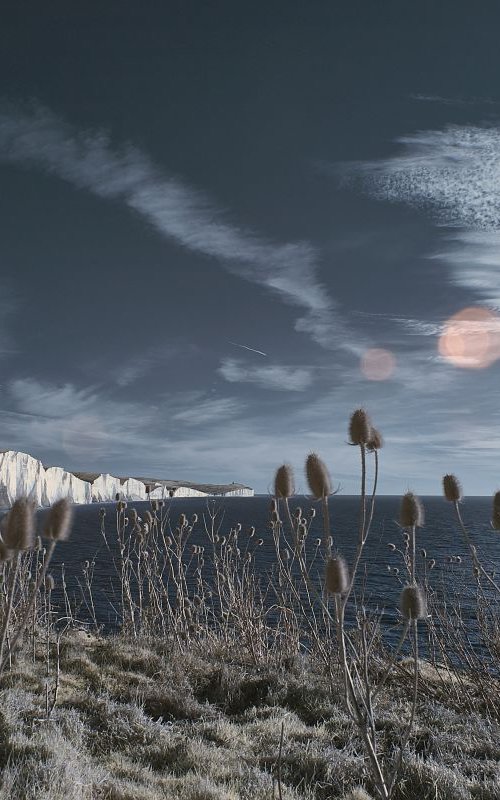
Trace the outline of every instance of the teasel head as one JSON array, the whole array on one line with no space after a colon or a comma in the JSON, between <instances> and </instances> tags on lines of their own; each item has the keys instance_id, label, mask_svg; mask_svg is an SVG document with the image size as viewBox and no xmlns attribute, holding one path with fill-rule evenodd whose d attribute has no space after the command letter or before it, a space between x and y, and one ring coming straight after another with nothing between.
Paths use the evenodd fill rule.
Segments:
<instances>
[{"instance_id":1,"label":"teasel head","mask_svg":"<svg viewBox=\"0 0 500 800\"><path fill-rule=\"evenodd\" d=\"M400 600L400 610L404 618L408 620L424 619L427 615L427 609L425 596L421 588L415 584L405 585L401 593Z\"/></svg>"},{"instance_id":2,"label":"teasel head","mask_svg":"<svg viewBox=\"0 0 500 800\"><path fill-rule=\"evenodd\" d=\"M294 479L293 471L291 466L287 464L283 464L276 470L274 485L274 493L276 498L289 498L293 496L295 492Z\"/></svg>"},{"instance_id":3,"label":"teasel head","mask_svg":"<svg viewBox=\"0 0 500 800\"><path fill-rule=\"evenodd\" d=\"M462 498L462 489L460 483L456 477L452 474L448 474L443 477L443 487L444 495L447 500L451 502L459 502Z\"/></svg>"},{"instance_id":4,"label":"teasel head","mask_svg":"<svg viewBox=\"0 0 500 800\"><path fill-rule=\"evenodd\" d=\"M350 443L354 445L367 445L370 440L372 432L371 422L365 410L361 408L354 411L351 416L349 426L349 433Z\"/></svg>"},{"instance_id":5,"label":"teasel head","mask_svg":"<svg viewBox=\"0 0 500 800\"><path fill-rule=\"evenodd\" d=\"M372 452L380 450L383 446L383 440L382 436L378 430L372 427L371 431L370 438L366 445L368 451Z\"/></svg>"},{"instance_id":6,"label":"teasel head","mask_svg":"<svg viewBox=\"0 0 500 800\"><path fill-rule=\"evenodd\" d=\"M8 548L3 541L0 541L0 563L8 561L12 558L14 554L13 551Z\"/></svg>"},{"instance_id":7,"label":"teasel head","mask_svg":"<svg viewBox=\"0 0 500 800\"><path fill-rule=\"evenodd\" d=\"M493 504L491 524L494 530L500 530L500 491L497 491L493 497Z\"/></svg>"},{"instance_id":8,"label":"teasel head","mask_svg":"<svg viewBox=\"0 0 500 800\"><path fill-rule=\"evenodd\" d=\"M138 518L138 513L136 509L132 508L129 512L129 517L131 525L134 526L137 524Z\"/></svg>"},{"instance_id":9,"label":"teasel head","mask_svg":"<svg viewBox=\"0 0 500 800\"><path fill-rule=\"evenodd\" d=\"M151 502L151 507L153 511L158 511L159 509L159 501L156 499L152 499Z\"/></svg>"},{"instance_id":10,"label":"teasel head","mask_svg":"<svg viewBox=\"0 0 500 800\"><path fill-rule=\"evenodd\" d=\"M312 494L316 499L320 499L326 497L331 494L331 483L329 474L326 466L316 453L312 453L308 455L306 462L306 477Z\"/></svg>"},{"instance_id":11,"label":"teasel head","mask_svg":"<svg viewBox=\"0 0 500 800\"><path fill-rule=\"evenodd\" d=\"M153 525L153 517L150 511L148 510L147 509L144 513L143 518L144 523L146 523L149 527Z\"/></svg>"},{"instance_id":12,"label":"teasel head","mask_svg":"<svg viewBox=\"0 0 500 800\"><path fill-rule=\"evenodd\" d=\"M3 526L3 539L4 543L8 549L18 550L25 550L33 547L34 543L35 513L35 504L30 498L22 497L15 501L8 514Z\"/></svg>"},{"instance_id":13,"label":"teasel head","mask_svg":"<svg viewBox=\"0 0 500 800\"><path fill-rule=\"evenodd\" d=\"M407 492L402 499L400 509L400 524L402 528L417 527L422 527L424 524L424 510L421 502L419 498L411 492Z\"/></svg>"},{"instance_id":14,"label":"teasel head","mask_svg":"<svg viewBox=\"0 0 500 800\"><path fill-rule=\"evenodd\" d=\"M349 576L349 570L345 560L341 555L327 559L325 571L325 586L328 593L333 594L342 595L348 590L350 581Z\"/></svg>"},{"instance_id":15,"label":"teasel head","mask_svg":"<svg viewBox=\"0 0 500 800\"><path fill-rule=\"evenodd\" d=\"M47 574L45 578L44 584L46 592L50 593L54 590L55 586L55 582L54 578L51 574Z\"/></svg>"},{"instance_id":16,"label":"teasel head","mask_svg":"<svg viewBox=\"0 0 500 800\"><path fill-rule=\"evenodd\" d=\"M44 529L44 536L55 541L64 541L69 538L73 516L73 506L67 498L62 498L54 503L50 509L47 516Z\"/></svg>"}]
</instances>

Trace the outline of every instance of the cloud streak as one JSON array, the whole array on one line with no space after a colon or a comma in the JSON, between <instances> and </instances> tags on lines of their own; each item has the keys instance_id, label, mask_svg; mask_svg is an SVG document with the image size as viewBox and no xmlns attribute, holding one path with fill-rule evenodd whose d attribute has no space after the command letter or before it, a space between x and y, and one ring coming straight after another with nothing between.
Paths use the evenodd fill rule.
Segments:
<instances>
[{"instance_id":1,"label":"cloud streak","mask_svg":"<svg viewBox=\"0 0 500 800\"><path fill-rule=\"evenodd\" d=\"M338 347L339 335L345 331L337 307L318 278L318 255L314 247L308 242L278 243L267 240L250 230L234 223L203 193L175 178L169 176L137 148L130 146L116 147L104 133L77 131L46 108L1 106L0 111L0 159L8 162L37 167L97 196L121 202L140 215L162 235L189 250L221 261L227 270L278 295L283 302L305 312L296 320L296 329L309 335L323 347Z\"/></svg>"},{"instance_id":2,"label":"cloud streak","mask_svg":"<svg viewBox=\"0 0 500 800\"><path fill-rule=\"evenodd\" d=\"M299 367L289 367L277 364L271 364L263 366L257 366L249 365L239 359L225 358L218 369L219 374L227 381L231 383L247 383L254 384L262 388L280 391L302 392L311 385L313 378L311 370Z\"/></svg>"},{"instance_id":3,"label":"cloud streak","mask_svg":"<svg viewBox=\"0 0 500 800\"><path fill-rule=\"evenodd\" d=\"M438 226L458 229L453 234L446 233L447 246L430 257L445 261L451 268L452 281L458 286L474 292L482 302L494 305L500 304L498 247L500 243L500 127L463 126L450 125L442 130L423 131L396 139L403 151L392 157L375 161L346 165L346 174L361 180L363 190L377 199L395 203L402 203L428 212Z\"/></svg>"}]
</instances>

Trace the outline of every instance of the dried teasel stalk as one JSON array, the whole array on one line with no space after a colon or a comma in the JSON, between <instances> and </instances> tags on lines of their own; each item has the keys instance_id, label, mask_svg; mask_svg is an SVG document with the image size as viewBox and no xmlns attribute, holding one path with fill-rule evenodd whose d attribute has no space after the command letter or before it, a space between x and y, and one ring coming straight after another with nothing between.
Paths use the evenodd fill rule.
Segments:
<instances>
[{"instance_id":1,"label":"dried teasel stalk","mask_svg":"<svg viewBox=\"0 0 500 800\"><path fill-rule=\"evenodd\" d=\"M3 539L4 543L8 549L12 549L17 551L29 549L34 546L35 516L35 504L30 498L22 497L15 501L12 507L8 513L7 518L4 524Z\"/></svg>"},{"instance_id":2,"label":"dried teasel stalk","mask_svg":"<svg viewBox=\"0 0 500 800\"><path fill-rule=\"evenodd\" d=\"M306 462L306 475L309 487L313 495L316 499L320 499L326 497L331 494L331 483L329 474L326 466L316 453L312 453L308 455Z\"/></svg>"},{"instance_id":3,"label":"dried teasel stalk","mask_svg":"<svg viewBox=\"0 0 500 800\"><path fill-rule=\"evenodd\" d=\"M44 536L49 539L56 541L64 541L68 539L71 531L71 527L73 516L73 506L67 498L62 498L53 504L47 516L44 531Z\"/></svg>"},{"instance_id":4,"label":"dried teasel stalk","mask_svg":"<svg viewBox=\"0 0 500 800\"><path fill-rule=\"evenodd\" d=\"M447 500L451 502L459 502L462 498L462 489L460 483L456 477L452 474L448 474L443 477L443 487L444 495Z\"/></svg>"},{"instance_id":5,"label":"dried teasel stalk","mask_svg":"<svg viewBox=\"0 0 500 800\"><path fill-rule=\"evenodd\" d=\"M362 408L361 408L354 411L351 416L349 426L349 436L351 444L356 445L367 445L371 438L372 434L372 428L370 420L366 411Z\"/></svg>"},{"instance_id":6,"label":"dried teasel stalk","mask_svg":"<svg viewBox=\"0 0 500 800\"><path fill-rule=\"evenodd\" d=\"M287 464L283 464L276 470L274 485L274 493L276 498L289 498L293 496L295 492L294 479L293 471L291 466Z\"/></svg>"},{"instance_id":7,"label":"dried teasel stalk","mask_svg":"<svg viewBox=\"0 0 500 800\"><path fill-rule=\"evenodd\" d=\"M419 498L413 492L407 492L402 499L400 509L400 524L402 528L421 527L424 525L424 511L423 506Z\"/></svg>"},{"instance_id":8,"label":"dried teasel stalk","mask_svg":"<svg viewBox=\"0 0 500 800\"><path fill-rule=\"evenodd\" d=\"M345 560L342 556L328 558L326 565L325 574L325 586L328 593L336 595L342 595L348 590L350 583L348 566Z\"/></svg>"},{"instance_id":9,"label":"dried teasel stalk","mask_svg":"<svg viewBox=\"0 0 500 800\"><path fill-rule=\"evenodd\" d=\"M497 491L493 497L493 503L491 524L494 530L500 530L500 491Z\"/></svg>"},{"instance_id":10,"label":"dried teasel stalk","mask_svg":"<svg viewBox=\"0 0 500 800\"><path fill-rule=\"evenodd\" d=\"M411 584L404 587L401 593L400 600L400 610L404 618L408 620L424 619L427 615L427 608L425 596L421 588L415 584Z\"/></svg>"}]
</instances>

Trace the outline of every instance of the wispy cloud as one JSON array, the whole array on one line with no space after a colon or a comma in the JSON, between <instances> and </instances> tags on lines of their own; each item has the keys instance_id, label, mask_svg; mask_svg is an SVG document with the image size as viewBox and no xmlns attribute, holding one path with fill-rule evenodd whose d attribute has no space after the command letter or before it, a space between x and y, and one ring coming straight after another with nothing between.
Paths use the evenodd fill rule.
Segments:
<instances>
[{"instance_id":1,"label":"wispy cloud","mask_svg":"<svg viewBox=\"0 0 500 800\"><path fill-rule=\"evenodd\" d=\"M450 275L454 283L475 293L481 301L496 305L500 304L498 247L500 243L500 128L491 126L449 126L442 130L423 131L396 139L403 151L392 157L375 161L346 165L346 174L360 178L364 191L381 200L405 204L426 210L438 226L458 229L453 233L445 232L445 247L430 256L446 261L451 268Z\"/></svg>"},{"instance_id":2,"label":"wispy cloud","mask_svg":"<svg viewBox=\"0 0 500 800\"><path fill-rule=\"evenodd\" d=\"M203 396L195 397L185 399L185 403L186 407L173 413L170 418L175 422L190 426L201 426L210 424L216 421L221 422L226 422L236 416L240 416L244 408L243 404L232 398L204 398Z\"/></svg>"},{"instance_id":3,"label":"wispy cloud","mask_svg":"<svg viewBox=\"0 0 500 800\"><path fill-rule=\"evenodd\" d=\"M446 97L439 95L420 93L415 93L410 95L410 99L421 102L434 103L447 106L460 106L489 105L493 106L500 105L500 101L494 99L490 97L472 96L464 96Z\"/></svg>"},{"instance_id":4,"label":"wispy cloud","mask_svg":"<svg viewBox=\"0 0 500 800\"><path fill-rule=\"evenodd\" d=\"M372 162L364 162L352 165L352 171L363 177L365 189L378 198L394 202L402 202L431 211L439 223L448 226L457 226L478 230L497 230L500 226L500 129L487 127L463 126L449 126L443 130L418 132L413 135L401 137L395 141L403 147L403 154Z\"/></svg>"},{"instance_id":5,"label":"wispy cloud","mask_svg":"<svg viewBox=\"0 0 500 800\"><path fill-rule=\"evenodd\" d=\"M284 303L302 309L303 313L296 321L296 329L306 333L324 347L337 347L349 337L338 336L345 330L336 305L319 279L318 253L309 242L276 243L265 239L246 227L234 223L202 192L167 174L138 149L131 146L115 146L106 134L76 130L44 107L4 106L0 110L0 160L38 167L100 197L120 201L139 214L161 234L187 249L221 261L227 270L276 294Z\"/></svg>"},{"instance_id":6,"label":"wispy cloud","mask_svg":"<svg viewBox=\"0 0 500 800\"><path fill-rule=\"evenodd\" d=\"M311 385L313 379L312 370L300 367L290 367L278 364L271 364L263 366L250 365L238 359L226 358L222 362L217 372L227 381L233 383L247 383L254 384L263 388L279 391L285 391L302 392Z\"/></svg>"}]
</instances>

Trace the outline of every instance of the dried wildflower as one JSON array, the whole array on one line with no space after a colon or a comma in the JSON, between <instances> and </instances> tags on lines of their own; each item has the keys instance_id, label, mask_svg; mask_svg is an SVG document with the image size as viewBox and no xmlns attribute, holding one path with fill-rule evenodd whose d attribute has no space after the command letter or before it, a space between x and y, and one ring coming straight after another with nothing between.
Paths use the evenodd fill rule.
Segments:
<instances>
[{"instance_id":1,"label":"dried wildflower","mask_svg":"<svg viewBox=\"0 0 500 800\"><path fill-rule=\"evenodd\" d=\"M369 440L366 445L368 450L371 452L381 449L383 445L383 440L382 436L378 430L372 427Z\"/></svg>"},{"instance_id":2,"label":"dried wildflower","mask_svg":"<svg viewBox=\"0 0 500 800\"><path fill-rule=\"evenodd\" d=\"M419 498L411 492L407 492L402 499L400 509L400 525L405 528L410 527L422 527L424 524L424 512L422 504Z\"/></svg>"},{"instance_id":3,"label":"dried wildflower","mask_svg":"<svg viewBox=\"0 0 500 800\"><path fill-rule=\"evenodd\" d=\"M388 543L388 547L391 551L395 551L396 549L396 545L393 543Z\"/></svg>"},{"instance_id":4,"label":"dried wildflower","mask_svg":"<svg viewBox=\"0 0 500 800\"><path fill-rule=\"evenodd\" d=\"M443 477L443 489L445 497L448 501L453 502L459 502L462 498L462 491L461 486L458 480L454 475L448 474Z\"/></svg>"},{"instance_id":5,"label":"dried wildflower","mask_svg":"<svg viewBox=\"0 0 500 800\"><path fill-rule=\"evenodd\" d=\"M179 518L179 523L178 523L180 528L187 526L188 522L186 515L183 513L182 513Z\"/></svg>"},{"instance_id":6,"label":"dried wildflower","mask_svg":"<svg viewBox=\"0 0 500 800\"><path fill-rule=\"evenodd\" d=\"M0 541L0 563L5 562L9 560L13 557L13 551L8 548L7 547L3 541Z\"/></svg>"},{"instance_id":7,"label":"dried wildflower","mask_svg":"<svg viewBox=\"0 0 500 800\"><path fill-rule=\"evenodd\" d=\"M274 493L277 498L287 498L292 497L295 491L293 471L291 466L287 464L283 464L276 471L274 483Z\"/></svg>"},{"instance_id":8,"label":"dried wildflower","mask_svg":"<svg viewBox=\"0 0 500 800\"><path fill-rule=\"evenodd\" d=\"M19 550L24 550L33 547L34 543L35 506L32 500L25 497L17 499L8 513L7 518L3 520L3 539L4 543L8 549Z\"/></svg>"},{"instance_id":9,"label":"dried wildflower","mask_svg":"<svg viewBox=\"0 0 500 800\"><path fill-rule=\"evenodd\" d=\"M51 574L47 574L45 578L44 584L45 588L45 591L49 593L53 591L55 587L55 582L54 578Z\"/></svg>"},{"instance_id":10,"label":"dried wildflower","mask_svg":"<svg viewBox=\"0 0 500 800\"><path fill-rule=\"evenodd\" d=\"M341 555L327 560L325 572L325 585L328 592L332 594L343 594L349 589L349 572L347 564L345 560Z\"/></svg>"},{"instance_id":11,"label":"dried wildflower","mask_svg":"<svg viewBox=\"0 0 500 800\"><path fill-rule=\"evenodd\" d=\"M198 515L195 513L194 513L191 518L191 524L194 525L197 523L198 519Z\"/></svg>"},{"instance_id":12,"label":"dried wildflower","mask_svg":"<svg viewBox=\"0 0 500 800\"><path fill-rule=\"evenodd\" d=\"M138 520L138 514L136 509L131 509L129 512L129 517L132 525L136 524Z\"/></svg>"},{"instance_id":13,"label":"dried wildflower","mask_svg":"<svg viewBox=\"0 0 500 800\"><path fill-rule=\"evenodd\" d=\"M148 526L148 528L153 525L153 517L150 511L146 510L144 513L143 518L144 523Z\"/></svg>"},{"instance_id":14,"label":"dried wildflower","mask_svg":"<svg viewBox=\"0 0 500 800\"><path fill-rule=\"evenodd\" d=\"M355 410L351 416L349 426L349 434L350 442L355 445L367 445L371 438L372 432L371 423L365 410L362 408Z\"/></svg>"},{"instance_id":15,"label":"dried wildflower","mask_svg":"<svg viewBox=\"0 0 500 800\"><path fill-rule=\"evenodd\" d=\"M400 610L405 619L413 620L422 619L427 616L427 612L425 596L420 587L415 584L404 586L400 598Z\"/></svg>"},{"instance_id":16,"label":"dried wildflower","mask_svg":"<svg viewBox=\"0 0 500 800\"><path fill-rule=\"evenodd\" d=\"M44 537L57 541L64 541L68 539L70 534L71 526L73 515L73 507L67 498L63 498L52 505L48 514L44 530Z\"/></svg>"},{"instance_id":17,"label":"dried wildflower","mask_svg":"<svg viewBox=\"0 0 500 800\"><path fill-rule=\"evenodd\" d=\"M311 492L316 499L320 499L328 496L331 492L331 485L329 473L324 463L317 454L312 453L308 455L306 462L306 473L307 479Z\"/></svg>"},{"instance_id":18,"label":"dried wildflower","mask_svg":"<svg viewBox=\"0 0 500 800\"><path fill-rule=\"evenodd\" d=\"M497 491L493 497L493 506L491 523L492 527L496 530L500 530L500 491Z\"/></svg>"}]
</instances>

